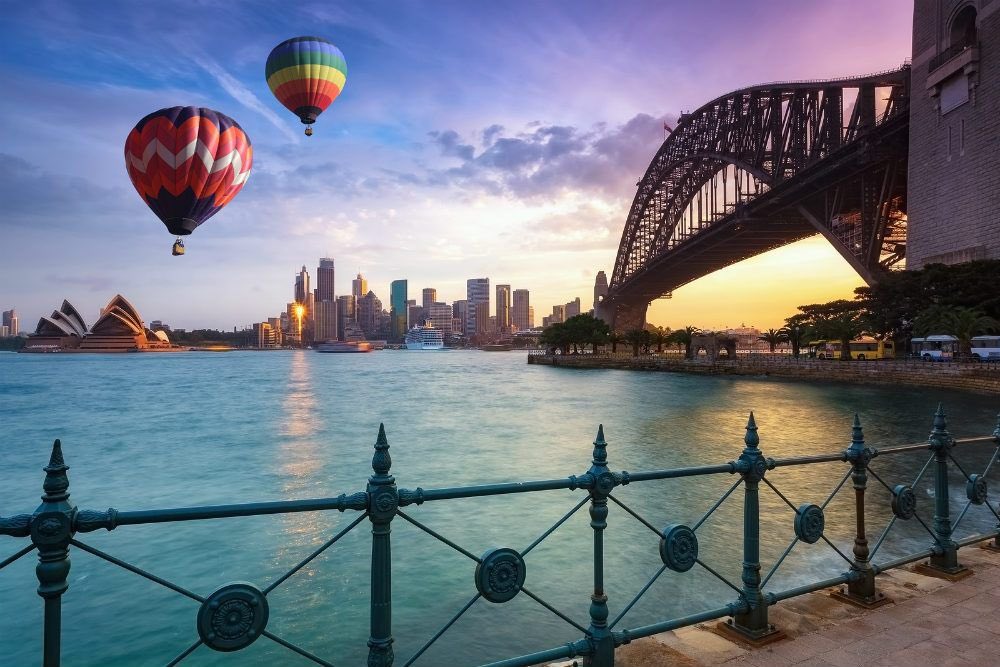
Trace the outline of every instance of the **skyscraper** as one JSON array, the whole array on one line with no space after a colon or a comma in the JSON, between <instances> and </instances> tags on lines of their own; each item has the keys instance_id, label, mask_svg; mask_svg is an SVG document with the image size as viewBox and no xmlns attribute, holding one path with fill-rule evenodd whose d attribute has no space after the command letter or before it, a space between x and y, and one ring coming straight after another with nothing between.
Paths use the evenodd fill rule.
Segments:
<instances>
[{"instance_id":1,"label":"skyscraper","mask_svg":"<svg viewBox=\"0 0 1000 667\"><path fill-rule=\"evenodd\" d=\"M358 302L369 293L367 281L359 271L356 278L352 282L352 294L355 298L356 303Z\"/></svg>"},{"instance_id":2,"label":"skyscraper","mask_svg":"<svg viewBox=\"0 0 1000 667\"><path fill-rule=\"evenodd\" d=\"M564 307L565 311L563 321L567 320L571 317L581 314L581 299L578 297L573 301L566 303Z\"/></svg>"},{"instance_id":3,"label":"skyscraper","mask_svg":"<svg viewBox=\"0 0 1000 667\"><path fill-rule=\"evenodd\" d=\"M434 288L424 288L422 291L422 307L428 310L431 304L437 301L437 290Z\"/></svg>"},{"instance_id":4,"label":"skyscraper","mask_svg":"<svg viewBox=\"0 0 1000 667\"><path fill-rule=\"evenodd\" d=\"M427 307L427 318L430 325L441 330L445 336L450 335L452 331L453 309L448 303L434 302Z\"/></svg>"},{"instance_id":5,"label":"skyscraper","mask_svg":"<svg viewBox=\"0 0 1000 667\"><path fill-rule=\"evenodd\" d=\"M395 341L401 341L408 329L407 290L407 280L403 279L393 281L390 286L390 337Z\"/></svg>"},{"instance_id":6,"label":"skyscraper","mask_svg":"<svg viewBox=\"0 0 1000 667\"><path fill-rule=\"evenodd\" d=\"M513 293L512 324L520 331L531 328L529 321L529 312L530 308L529 297L529 290L525 289L515 289Z\"/></svg>"},{"instance_id":7,"label":"skyscraper","mask_svg":"<svg viewBox=\"0 0 1000 667\"><path fill-rule=\"evenodd\" d=\"M337 320L337 335L340 340L345 340L345 331L349 324L354 322L355 314L355 301L353 295L342 295L336 300Z\"/></svg>"},{"instance_id":8,"label":"skyscraper","mask_svg":"<svg viewBox=\"0 0 1000 667\"><path fill-rule=\"evenodd\" d=\"M467 279L467 304L466 335L470 337L487 330L481 328L488 325L482 322L482 312L478 305L486 303L486 318L488 319L490 295L488 278Z\"/></svg>"},{"instance_id":9,"label":"skyscraper","mask_svg":"<svg viewBox=\"0 0 1000 667\"><path fill-rule=\"evenodd\" d=\"M294 298L295 302L302 304L305 304L307 300L307 296L310 292L310 278L305 265L303 265L301 271L297 274L295 279Z\"/></svg>"},{"instance_id":10,"label":"skyscraper","mask_svg":"<svg viewBox=\"0 0 1000 667\"><path fill-rule=\"evenodd\" d=\"M315 301L331 301L335 300L335 293L334 280L335 276L334 261L332 258L320 258L317 273L317 279L315 297Z\"/></svg>"},{"instance_id":11,"label":"skyscraper","mask_svg":"<svg viewBox=\"0 0 1000 667\"><path fill-rule=\"evenodd\" d=\"M357 317L358 323L365 336L371 339L377 338L379 334L381 313L382 313L382 303L372 291L368 291L361 299L357 301Z\"/></svg>"},{"instance_id":12,"label":"skyscraper","mask_svg":"<svg viewBox=\"0 0 1000 667\"><path fill-rule=\"evenodd\" d=\"M19 326L19 319L15 309L11 307L11 309L2 313L2 325L8 327L8 335L13 336L17 336L20 331Z\"/></svg>"},{"instance_id":13,"label":"skyscraper","mask_svg":"<svg viewBox=\"0 0 1000 667\"><path fill-rule=\"evenodd\" d=\"M464 335L467 331L468 311L468 300L456 300L453 304L453 319L459 323L457 327L453 325L453 332Z\"/></svg>"},{"instance_id":14,"label":"skyscraper","mask_svg":"<svg viewBox=\"0 0 1000 667\"><path fill-rule=\"evenodd\" d=\"M496 287L496 330L499 332L509 332L511 323L511 286L498 284Z\"/></svg>"},{"instance_id":15,"label":"skyscraper","mask_svg":"<svg viewBox=\"0 0 1000 667\"><path fill-rule=\"evenodd\" d=\"M315 301L315 315L314 319L315 325L314 336L314 340L318 342L334 341L338 339L339 335L339 315L336 301L331 300Z\"/></svg>"}]
</instances>

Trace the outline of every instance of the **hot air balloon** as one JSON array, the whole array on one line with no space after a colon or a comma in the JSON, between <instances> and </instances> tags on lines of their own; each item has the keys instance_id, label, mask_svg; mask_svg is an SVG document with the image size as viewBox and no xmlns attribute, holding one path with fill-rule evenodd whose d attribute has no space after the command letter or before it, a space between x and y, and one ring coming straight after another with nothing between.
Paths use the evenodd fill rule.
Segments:
<instances>
[{"instance_id":1,"label":"hot air balloon","mask_svg":"<svg viewBox=\"0 0 1000 667\"><path fill-rule=\"evenodd\" d=\"M286 40L273 49L267 59L265 70L266 80L272 92L279 102L299 117L302 123L308 125L304 133L308 136L312 135L312 125L316 119L337 97L344 87L347 71L346 62L340 50L330 42L320 37L306 36Z\"/></svg>"},{"instance_id":2,"label":"hot air balloon","mask_svg":"<svg viewBox=\"0 0 1000 667\"><path fill-rule=\"evenodd\" d=\"M174 255L184 254L184 244L180 237L189 234L233 199L246 182L251 170L253 153L249 137L234 120L223 114L207 108L191 107L171 107L154 112L141 119L127 136L124 153L127 171L136 191L172 234L178 235L173 250Z\"/></svg>"}]
</instances>

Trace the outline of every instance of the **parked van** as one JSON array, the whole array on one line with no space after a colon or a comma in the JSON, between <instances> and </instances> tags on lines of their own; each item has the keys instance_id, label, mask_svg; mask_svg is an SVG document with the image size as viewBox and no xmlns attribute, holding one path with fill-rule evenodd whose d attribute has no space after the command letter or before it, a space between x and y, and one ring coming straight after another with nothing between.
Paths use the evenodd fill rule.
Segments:
<instances>
[{"instance_id":1,"label":"parked van","mask_svg":"<svg viewBox=\"0 0 1000 667\"><path fill-rule=\"evenodd\" d=\"M1000 362L1000 336L995 335L985 336L976 336L971 339L971 354L974 360L979 361L989 361Z\"/></svg>"}]
</instances>

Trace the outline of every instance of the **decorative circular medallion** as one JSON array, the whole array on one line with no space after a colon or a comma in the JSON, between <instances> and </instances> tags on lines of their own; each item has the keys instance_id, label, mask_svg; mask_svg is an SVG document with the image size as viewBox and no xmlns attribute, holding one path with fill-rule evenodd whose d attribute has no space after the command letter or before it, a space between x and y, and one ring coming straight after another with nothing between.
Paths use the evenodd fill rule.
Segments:
<instances>
[{"instance_id":1,"label":"decorative circular medallion","mask_svg":"<svg viewBox=\"0 0 1000 667\"><path fill-rule=\"evenodd\" d=\"M755 473L757 477L762 479L764 477L768 467L768 464L766 459L762 457L758 457L753 465Z\"/></svg>"},{"instance_id":2,"label":"decorative circular medallion","mask_svg":"<svg viewBox=\"0 0 1000 667\"><path fill-rule=\"evenodd\" d=\"M967 482L966 489L967 496L971 503L978 505L985 503L987 496L987 481L984 476L976 474L972 474Z\"/></svg>"},{"instance_id":3,"label":"decorative circular medallion","mask_svg":"<svg viewBox=\"0 0 1000 667\"><path fill-rule=\"evenodd\" d=\"M915 512L916 502L916 496L910 486L901 484L894 487L891 505L893 513L899 518L906 520L912 518Z\"/></svg>"},{"instance_id":4,"label":"decorative circular medallion","mask_svg":"<svg viewBox=\"0 0 1000 667\"><path fill-rule=\"evenodd\" d=\"M506 602L514 598L522 588L525 580L525 563L521 555L515 550L508 548L497 548L486 551L483 555L481 561L476 567L475 578L477 590L486 600L496 603Z\"/></svg>"},{"instance_id":5,"label":"decorative circular medallion","mask_svg":"<svg viewBox=\"0 0 1000 667\"><path fill-rule=\"evenodd\" d=\"M258 588L248 582L235 582L226 585L212 593L202 605L198 612L197 627L199 635L204 644L214 650L225 652L240 650L253 643L265 629L269 615L267 599Z\"/></svg>"},{"instance_id":6,"label":"decorative circular medallion","mask_svg":"<svg viewBox=\"0 0 1000 667\"><path fill-rule=\"evenodd\" d=\"M660 541L659 550L662 561L670 569L677 572L685 572L691 569L697 560L699 548L697 536L691 528L682 524L670 524L663 531L663 536Z\"/></svg>"},{"instance_id":7,"label":"decorative circular medallion","mask_svg":"<svg viewBox=\"0 0 1000 667\"><path fill-rule=\"evenodd\" d=\"M608 495L615 489L616 481L613 473L609 472L603 472L596 478L595 489L604 495Z\"/></svg>"},{"instance_id":8,"label":"decorative circular medallion","mask_svg":"<svg viewBox=\"0 0 1000 667\"><path fill-rule=\"evenodd\" d=\"M398 502L395 494L391 492L384 492L375 496L374 503L377 510L384 513L390 512L395 510Z\"/></svg>"},{"instance_id":9,"label":"decorative circular medallion","mask_svg":"<svg viewBox=\"0 0 1000 667\"><path fill-rule=\"evenodd\" d=\"M31 525L32 536L36 544L56 544L64 541L68 541L70 537L70 518L62 512L53 511L40 514L34 519Z\"/></svg>"},{"instance_id":10,"label":"decorative circular medallion","mask_svg":"<svg viewBox=\"0 0 1000 667\"><path fill-rule=\"evenodd\" d=\"M800 506L796 512L794 523L794 531L797 537L802 541L808 544L816 543L822 537L825 526L825 518L823 510L818 505L806 503Z\"/></svg>"}]
</instances>

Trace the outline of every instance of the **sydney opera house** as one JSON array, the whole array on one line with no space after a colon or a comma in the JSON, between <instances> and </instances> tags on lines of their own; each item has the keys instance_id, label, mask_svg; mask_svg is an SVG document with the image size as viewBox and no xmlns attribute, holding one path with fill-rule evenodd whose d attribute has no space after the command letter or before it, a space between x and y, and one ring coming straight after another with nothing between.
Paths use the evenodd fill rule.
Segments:
<instances>
[{"instance_id":1,"label":"sydney opera house","mask_svg":"<svg viewBox=\"0 0 1000 667\"><path fill-rule=\"evenodd\" d=\"M72 304L64 300L61 307L49 316L40 318L34 333L30 335L22 352L126 352L149 351L174 351L181 348L173 347L164 331L152 331L146 327L138 312L127 299L117 294L102 310L96 323L88 329L82 317Z\"/></svg>"}]
</instances>

